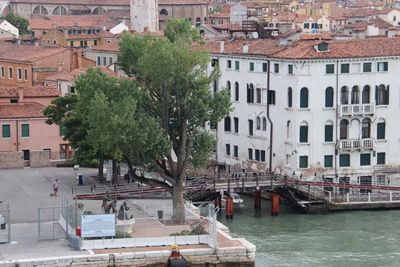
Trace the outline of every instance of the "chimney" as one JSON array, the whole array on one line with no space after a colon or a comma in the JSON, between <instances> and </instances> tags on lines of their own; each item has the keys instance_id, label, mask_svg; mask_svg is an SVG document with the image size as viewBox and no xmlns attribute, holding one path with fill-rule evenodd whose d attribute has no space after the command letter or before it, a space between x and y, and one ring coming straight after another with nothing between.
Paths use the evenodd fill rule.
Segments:
<instances>
[{"instance_id":1,"label":"chimney","mask_svg":"<svg viewBox=\"0 0 400 267\"><path fill-rule=\"evenodd\" d=\"M245 43L243 45L243 52L244 54L248 54L249 52L249 45Z\"/></svg>"},{"instance_id":2,"label":"chimney","mask_svg":"<svg viewBox=\"0 0 400 267\"><path fill-rule=\"evenodd\" d=\"M222 54L224 51L224 41L220 41L220 53Z\"/></svg>"},{"instance_id":3,"label":"chimney","mask_svg":"<svg viewBox=\"0 0 400 267\"><path fill-rule=\"evenodd\" d=\"M23 85L18 85L17 87L18 99L18 103L23 103L24 99L24 90L22 86Z\"/></svg>"}]
</instances>

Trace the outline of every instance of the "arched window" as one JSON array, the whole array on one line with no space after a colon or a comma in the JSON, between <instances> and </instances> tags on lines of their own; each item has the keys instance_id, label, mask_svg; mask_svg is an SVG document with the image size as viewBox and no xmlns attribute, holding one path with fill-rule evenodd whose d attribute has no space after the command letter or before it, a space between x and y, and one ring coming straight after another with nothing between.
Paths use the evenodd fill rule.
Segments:
<instances>
[{"instance_id":1,"label":"arched window","mask_svg":"<svg viewBox=\"0 0 400 267\"><path fill-rule=\"evenodd\" d=\"M325 107L333 107L334 101L334 89L332 87L328 87L327 89L326 87L325 94Z\"/></svg>"},{"instance_id":2,"label":"arched window","mask_svg":"<svg viewBox=\"0 0 400 267\"><path fill-rule=\"evenodd\" d=\"M68 13L67 9L64 7L62 6L58 6L54 9L53 14L54 15L67 15Z\"/></svg>"},{"instance_id":3,"label":"arched window","mask_svg":"<svg viewBox=\"0 0 400 267\"><path fill-rule=\"evenodd\" d=\"M258 116L256 119L256 129L259 130L261 129L261 118Z\"/></svg>"},{"instance_id":4,"label":"arched window","mask_svg":"<svg viewBox=\"0 0 400 267\"><path fill-rule=\"evenodd\" d=\"M226 87L228 91L229 96L231 96L231 82L229 81L227 81L227 83Z\"/></svg>"},{"instance_id":5,"label":"arched window","mask_svg":"<svg viewBox=\"0 0 400 267\"><path fill-rule=\"evenodd\" d=\"M267 127L267 121L265 117L263 117L262 122L262 130L265 131L266 131Z\"/></svg>"},{"instance_id":6,"label":"arched window","mask_svg":"<svg viewBox=\"0 0 400 267\"><path fill-rule=\"evenodd\" d=\"M287 121L287 130L286 128L287 139L290 139L291 135L291 121L289 121L291 120Z\"/></svg>"},{"instance_id":7,"label":"arched window","mask_svg":"<svg viewBox=\"0 0 400 267\"><path fill-rule=\"evenodd\" d=\"M348 139L348 128L349 124L348 120L343 119L343 120L340 121L340 139Z\"/></svg>"},{"instance_id":8,"label":"arched window","mask_svg":"<svg viewBox=\"0 0 400 267\"><path fill-rule=\"evenodd\" d=\"M308 96L309 98L308 88L304 87L300 90L300 108L308 108L309 104L308 106Z\"/></svg>"},{"instance_id":9,"label":"arched window","mask_svg":"<svg viewBox=\"0 0 400 267\"><path fill-rule=\"evenodd\" d=\"M288 96L287 95L288 99L287 97L288 104L288 107L292 107L292 89L293 88L289 87L287 92Z\"/></svg>"},{"instance_id":10,"label":"arched window","mask_svg":"<svg viewBox=\"0 0 400 267\"><path fill-rule=\"evenodd\" d=\"M341 104L347 105L349 103L348 98L348 88L347 86L343 86L341 89L341 94L340 96Z\"/></svg>"},{"instance_id":11,"label":"arched window","mask_svg":"<svg viewBox=\"0 0 400 267\"><path fill-rule=\"evenodd\" d=\"M251 84L248 84L247 87L247 103L254 103L254 86L251 82Z\"/></svg>"},{"instance_id":12,"label":"arched window","mask_svg":"<svg viewBox=\"0 0 400 267\"><path fill-rule=\"evenodd\" d=\"M362 104L369 104L370 102L370 87L371 86L367 85L363 87L362 96Z\"/></svg>"},{"instance_id":13,"label":"arched window","mask_svg":"<svg viewBox=\"0 0 400 267\"><path fill-rule=\"evenodd\" d=\"M371 130L370 132L371 128L371 120L368 118L366 118L362 120L362 138L370 138L371 134L370 136Z\"/></svg>"},{"instance_id":14,"label":"arched window","mask_svg":"<svg viewBox=\"0 0 400 267\"><path fill-rule=\"evenodd\" d=\"M333 122L331 121L329 121L325 123L325 134L324 141L327 142L333 142Z\"/></svg>"},{"instance_id":15,"label":"arched window","mask_svg":"<svg viewBox=\"0 0 400 267\"><path fill-rule=\"evenodd\" d=\"M228 117L225 117L224 122L224 131L229 132L231 131L231 119L228 115Z\"/></svg>"},{"instance_id":16,"label":"arched window","mask_svg":"<svg viewBox=\"0 0 400 267\"><path fill-rule=\"evenodd\" d=\"M195 23L196 27L199 27L200 26L202 22L200 17L197 17L196 20L196 25Z\"/></svg>"},{"instance_id":17,"label":"arched window","mask_svg":"<svg viewBox=\"0 0 400 267\"><path fill-rule=\"evenodd\" d=\"M105 9L102 7L97 7L93 10L92 14L96 15L105 13Z\"/></svg>"},{"instance_id":18,"label":"arched window","mask_svg":"<svg viewBox=\"0 0 400 267\"><path fill-rule=\"evenodd\" d=\"M38 6L36 6L33 11L33 13L32 11L33 15L47 15L48 13L47 9L44 6L40 5Z\"/></svg>"},{"instance_id":19,"label":"arched window","mask_svg":"<svg viewBox=\"0 0 400 267\"><path fill-rule=\"evenodd\" d=\"M235 82L235 101L239 101L239 83L237 82Z\"/></svg>"},{"instance_id":20,"label":"arched window","mask_svg":"<svg viewBox=\"0 0 400 267\"><path fill-rule=\"evenodd\" d=\"M384 119L379 119L377 125L377 136L376 138L381 140L384 139L385 139L386 126L385 121Z\"/></svg>"},{"instance_id":21,"label":"arched window","mask_svg":"<svg viewBox=\"0 0 400 267\"><path fill-rule=\"evenodd\" d=\"M377 86L376 90L376 94L375 98L376 102L376 105L388 105L389 103L389 87L388 85L386 89L382 83L381 85Z\"/></svg>"},{"instance_id":22,"label":"arched window","mask_svg":"<svg viewBox=\"0 0 400 267\"><path fill-rule=\"evenodd\" d=\"M308 126L307 122L302 122L300 126L299 137L299 142L302 143L307 143L308 141Z\"/></svg>"},{"instance_id":23,"label":"arched window","mask_svg":"<svg viewBox=\"0 0 400 267\"><path fill-rule=\"evenodd\" d=\"M351 104L359 104L360 102L360 91L358 86L353 86L351 96Z\"/></svg>"},{"instance_id":24,"label":"arched window","mask_svg":"<svg viewBox=\"0 0 400 267\"><path fill-rule=\"evenodd\" d=\"M168 11L165 9L161 9L160 11L160 15L163 15L168 16Z\"/></svg>"}]
</instances>

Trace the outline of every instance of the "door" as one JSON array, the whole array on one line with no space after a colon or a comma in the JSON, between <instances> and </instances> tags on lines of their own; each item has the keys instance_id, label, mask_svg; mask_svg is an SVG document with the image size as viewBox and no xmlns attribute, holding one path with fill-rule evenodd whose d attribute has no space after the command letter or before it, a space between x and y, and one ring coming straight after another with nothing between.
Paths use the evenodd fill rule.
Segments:
<instances>
[{"instance_id":1,"label":"door","mask_svg":"<svg viewBox=\"0 0 400 267\"><path fill-rule=\"evenodd\" d=\"M30 150L21 150L23 151L24 167L30 167Z\"/></svg>"},{"instance_id":2,"label":"door","mask_svg":"<svg viewBox=\"0 0 400 267\"><path fill-rule=\"evenodd\" d=\"M362 186L369 187L367 188L360 188L360 193L367 194L367 193L371 193L371 189L370 187L372 184L372 176L360 176L360 185Z\"/></svg>"}]
</instances>

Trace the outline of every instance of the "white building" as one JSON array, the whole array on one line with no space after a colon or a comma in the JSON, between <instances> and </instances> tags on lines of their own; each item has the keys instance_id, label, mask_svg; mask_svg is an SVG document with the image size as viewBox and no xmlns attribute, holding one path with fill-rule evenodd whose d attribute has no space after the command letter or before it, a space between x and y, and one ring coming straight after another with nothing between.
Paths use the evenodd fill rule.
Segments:
<instances>
[{"instance_id":1,"label":"white building","mask_svg":"<svg viewBox=\"0 0 400 267\"><path fill-rule=\"evenodd\" d=\"M268 169L270 164L274 172L306 178L323 176L334 181L367 184L394 184L400 182L397 176L400 169L400 139L398 135L400 128L396 114L400 111L400 81L397 76L400 65L400 38L376 38L364 40L325 41L310 41L298 42L288 47L282 47L272 40L239 40L222 43L209 43L208 47L214 60L210 67L218 64L221 70L221 77L214 85L214 89L230 86L233 110L225 120L218 124L217 162L231 171L263 171ZM266 103L270 103L269 114L272 124L268 120Z\"/></svg>"},{"instance_id":2,"label":"white building","mask_svg":"<svg viewBox=\"0 0 400 267\"><path fill-rule=\"evenodd\" d=\"M9 35L10 35L15 38L18 38L19 36L19 32L18 28L17 28L6 20L4 19L0 19L0 35L3 35L9 37Z\"/></svg>"}]
</instances>

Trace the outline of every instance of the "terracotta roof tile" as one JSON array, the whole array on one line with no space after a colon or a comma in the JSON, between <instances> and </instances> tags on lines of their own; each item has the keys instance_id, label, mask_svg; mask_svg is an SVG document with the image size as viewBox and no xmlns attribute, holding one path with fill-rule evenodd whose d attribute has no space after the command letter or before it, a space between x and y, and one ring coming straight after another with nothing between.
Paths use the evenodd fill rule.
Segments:
<instances>
[{"instance_id":1,"label":"terracotta roof tile","mask_svg":"<svg viewBox=\"0 0 400 267\"><path fill-rule=\"evenodd\" d=\"M41 86L28 87L6 86L1 86L0 89L0 98L14 98L18 97L18 91L22 88L24 97L56 97L60 95L58 89Z\"/></svg>"},{"instance_id":2,"label":"terracotta roof tile","mask_svg":"<svg viewBox=\"0 0 400 267\"><path fill-rule=\"evenodd\" d=\"M22 45L14 44L6 42L0 42L0 60L18 61L33 62L40 59L63 52L69 49L58 47L45 47L30 45Z\"/></svg>"},{"instance_id":3,"label":"terracotta roof tile","mask_svg":"<svg viewBox=\"0 0 400 267\"><path fill-rule=\"evenodd\" d=\"M238 39L233 41L224 41L224 50L223 54L243 54L243 45L246 44L249 46L248 55L271 55L276 52L280 51L283 47L279 45L277 40L268 39L246 40L242 39ZM205 48L211 53L216 54L220 54L220 41L211 41L205 44Z\"/></svg>"},{"instance_id":4,"label":"terracotta roof tile","mask_svg":"<svg viewBox=\"0 0 400 267\"><path fill-rule=\"evenodd\" d=\"M118 42L112 42L108 43L104 43L97 46L92 47L91 50L96 51L103 51L114 52L118 52L119 50L119 46Z\"/></svg>"},{"instance_id":5,"label":"terracotta roof tile","mask_svg":"<svg viewBox=\"0 0 400 267\"><path fill-rule=\"evenodd\" d=\"M0 117L1 119L16 118L45 118L44 114L43 116L43 111L46 107L42 105L37 103L28 103L24 102L26 103L10 104L5 104L1 103L0 106Z\"/></svg>"},{"instance_id":6,"label":"terracotta roof tile","mask_svg":"<svg viewBox=\"0 0 400 267\"><path fill-rule=\"evenodd\" d=\"M29 23L32 30L49 30L53 28L65 28L80 27L85 28L83 27L104 28L109 29L113 27L119 23L117 20L103 14L104 15L83 15L77 16L69 15L42 17L34 17L29 19Z\"/></svg>"}]
</instances>

